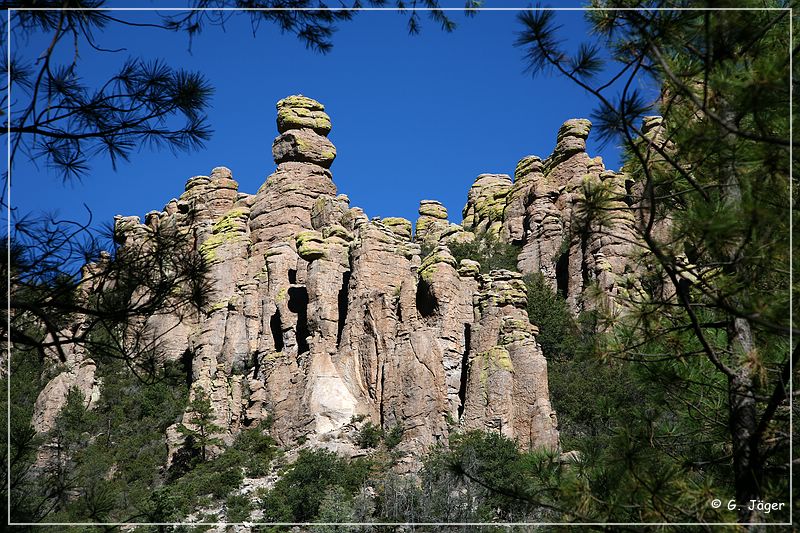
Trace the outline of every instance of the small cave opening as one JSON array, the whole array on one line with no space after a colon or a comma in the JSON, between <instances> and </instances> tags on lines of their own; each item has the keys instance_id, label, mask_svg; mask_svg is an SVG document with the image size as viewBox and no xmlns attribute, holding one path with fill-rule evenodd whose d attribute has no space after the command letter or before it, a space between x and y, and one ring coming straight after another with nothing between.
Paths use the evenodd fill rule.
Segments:
<instances>
[{"instance_id":1,"label":"small cave opening","mask_svg":"<svg viewBox=\"0 0 800 533\"><path fill-rule=\"evenodd\" d=\"M569 293L569 250L566 250L559 258L556 264L555 272L556 276L556 285L557 291L563 298L567 298Z\"/></svg>"},{"instance_id":2,"label":"small cave opening","mask_svg":"<svg viewBox=\"0 0 800 533\"><path fill-rule=\"evenodd\" d=\"M194 354L188 347L181 356L180 362L182 371L187 387L191 388L193 375L192 367Z\"/></svg>"},{"instance_id":3,"label":"small cave opening","mask_svg":"<svg viewBox=\"0 0 800 533\"><path fill-rule=\"evenodd\" d=\"M351 274L348 270L342 274L342 284L338 294L338 325L336 346L339 347L341 342L342 337L346 321L347 315L349 296L349 285Z\"/></svg>"},{"instance_id":4,"label":"small cave opening","mask_svg":"<svg viewBox=\"0 0 800 533\"><path fill-rule=\"evenodd\" d=\"M309 351L309 347L307 339L310 333L308 325L307 312L309 301L308 293L305 287L291 287L288 291L288 306L289 310L297 315L296 339L298 350L298 355Z\"/></svg>"},{"instance_id":5,"label":"small cave opening","mask_svg":"<svg viewBox=\"0 0 800 533\"><path fill-rule=\"evenodd\" d=\"M464 324L464 337L465 341L464 346L464 351L462 357L460 373L460 385L458 393L459 402L458 411L458 417L460 421L463 414L465 405L468 371L468 359L471 346L471 328L470 324Z\"/></svg>"},{"instance_id":6,"label":"small cave opening","mask_svg":"<svg viewBox=\"0 0 800 533\"><path fill-rule=\"evenodd\" d=\"M290 284L296 284L297 282L297 270L293 269L289 269L288 272L288 280Z\"/></svg>"},{"instance_id":7,"label":"small cave opening","mask_svg":"<svg viewBox=\"0 0 800 533\"><path fill-rule=\"evenodd\" d=\"M420 279L417 286L416 299L416 306L419 313L422 318L428 318L434 315L438 307L438 303L430 288L429 284L422 279Z\"/></svg>"},{"instance_id":8,"label":"small cave opening","mask_svg":"<svg viewBox=\"0 0 800 533\"><path fill-rule=\"evenodd\" d=\"M280 312L276 311L273 315L270 320L270 329L272 334L275 350L277 352L281 352L284 348L284 344L281 325Z\"/></svg>"}]
</instances>

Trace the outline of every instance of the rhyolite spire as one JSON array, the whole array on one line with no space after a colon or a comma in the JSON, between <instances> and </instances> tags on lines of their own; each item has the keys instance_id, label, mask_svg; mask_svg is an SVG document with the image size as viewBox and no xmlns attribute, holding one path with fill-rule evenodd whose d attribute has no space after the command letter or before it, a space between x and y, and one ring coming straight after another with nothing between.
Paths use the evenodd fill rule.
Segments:
<instances>
[{"instance_id":1,"label":"rhyolite spire","mask_svg":"<svg viewBox=\"0 0 800 533\"><path fill-rule=\"evenodd\" d=\"M296 234L300 231L312 229L312 209L319 198L330 198L337 194L329 169L336 156L335 146L324 136L331 130L331 122L322 104L308 97L297 95L282 99L277 103L279 135L274 139L272 146L273 158L278 167L259 190L254 201L250 223L254 244L260 252L266 251L268 246L280 241L292 243Z\"/></svg>"},{"instance_id":2,"label":"rhyolite spire","mask_svg":"<svg viewBox=\"0 0 800 533\"><path fill-rule=\"evenodd\" d=\"M555 153L545 160L531 156L520 161L514 181L506 174L481 174L470 189L462 225L449 221L446 207L437 200L421 200L415 230L410 220L396 217L370 218L344 195L338 195L331 171L337 150L327 137L333 125L321 102L296 94L277 102L277 135L270 146L276 167L254 195L240 192L229 168L217 167L209 175L190 178L182 195L140 222L138 217L119 217L116 227L121 254L142 248L157 230L186 235L186 244L204 258L210 295L202 309L168 309L147 318L143 338L152 342L156 359L184 363L191 378L192 394L199 390L209 397L222 440L229 445L240 431L271 418L270 434L283 446L293 449L300 440L348 455L362 454L354 439L363 423L403 428L403 440L395 449L399 471L416 471L422 452L447 439L455 428L498 430L526 447L558 448L556 418L549 401L546 361L537 342L538 329L527 319L525 287L520 273L501 270L486 273L474 259L457 259L455 243L470 242L483 233L521 246L520 265L526 272L541 271L555 284L554 263L570 230L572 204L587 174L610 184L620 182L616 174L604 172L600 161L584 154L589 121L568 121L559 133ZM585 265L619 271L616 243L593 242L582 249L595 254ZM37 404L38 429L46 428L64 398L51 392ZM76 363L49 390L72 382L91 395L93 380L78 375ZM175 424L166 431L171 457L184 441ZM577 255L566 262L572 280L581 263ZM570 281L571 301L576 302L582 286ZM577 243L568 242L570 254L584 253Z\"/></svg>"},{"instance_id":3,"label":"rhyolite spire","mask_svg":"<svg viewBox=\"0 0 800 533\"><path fill-rule=\"evenodd\" d=\"M329 169L336 156L336 149L326 136L331 131L331 120L324 111L324 106L315 100L297 94L281 100L277 104L278 116L277 123L280 134L273 142L273 155L276 163L281 163L289 161L313 163Z\"/></svg>"}]
</instances>

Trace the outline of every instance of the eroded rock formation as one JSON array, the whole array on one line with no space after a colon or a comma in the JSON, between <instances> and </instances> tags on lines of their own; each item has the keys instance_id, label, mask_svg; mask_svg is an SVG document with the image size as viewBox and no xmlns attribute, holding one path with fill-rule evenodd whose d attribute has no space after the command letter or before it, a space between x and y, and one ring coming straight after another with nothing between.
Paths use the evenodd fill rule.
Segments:
<instances>
[{"instance_id":1,"label":"eroded rock formation","mask_svg":"<svg viewBox=\"0 0 800 533\"><path fill-rule=\"evenodd\" d=\"M519 162L513 179L503 174L481 174L469 191L462 224L451 223L441 202L422 200L415 228L404 218L370 219L336 190L330 169L337 152L327 136L332 124L322 104L300 95L278 101L278 135L272 146L276 169L254 195L240 192L230 170L221 166L189 180L181 197L148 214L143 225L137 217L118 217L115 224L121 251L139 249L157 227L183 235L205 261L211 296L201 313L175 308L152 315L145 324L160 359L189 363L193 395L202 390L209 396L224 441L229 443L239 431L272 416L272 433L281 444L290 445L301 439L347 452L347 426L359 414L385 428L402 425L407 470L414 470L417 453L444 439L457 428L501 431L524 447L558 447L557 420L549 401L546 361L537 342L538 328L527 319L525 287L520 274L504 270L483 274L475 260L456 262L447 244L485 233L520 246L519 267L523 273L542 272L553 287L562 291L576 312L588 305L582 295L594 283L610 296L622 289L626 268L623 258L630 230L624 176L605 170L599 158L589 158L584 149L590 126L588 120L568 120L558 133L555 151L545 160L530 155ZM49 391L64 389L64 382L77 383L89 399L94 393L92 364L76 355L74 364L49 384L36 406L37 429L43 432L63 401ZM582 227L582 200L602 189L619 209L591 227ZM174 425L168 433L173 451L182 441Z\"/></svg>"}]
</instances>

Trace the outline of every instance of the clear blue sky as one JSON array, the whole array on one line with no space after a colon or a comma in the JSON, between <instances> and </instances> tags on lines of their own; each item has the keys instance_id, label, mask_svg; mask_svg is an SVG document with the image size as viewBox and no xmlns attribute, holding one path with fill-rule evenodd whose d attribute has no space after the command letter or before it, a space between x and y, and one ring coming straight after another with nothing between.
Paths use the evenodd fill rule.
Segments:
<instances>
[{"instance_id":1,"label":"clear blue sky","mask_svg":"<svg viewBox=\"0 0 800 533\"><path fill-rule=\"evenodd\" d=\"M225 29L209 28L194 40L190 54L187 35L146 28L110 27L96 39L104 48L126 48L125 52L100 54L82 46L80 70L86 79L106 79L127 56L166 60L169 64L203 72L217 88L208 118L215 134L205 148L192 153L155 152L145 147L114 172L106 158L92 160L92 172L80 183L63 184L57 175L20 157L12 173L12 205L21 213L58 211L62 217L85 220L84 202L93 212L95 222L107 222L116 214L141 215L180 195L188 177L207 174L216 166L230 167L243 192L254 193L275 168L270 149L275 134L275 103L286 95L301 93L324 103L334 125L330 137L339 152L332 169L337 188L371 216L401 216L415 220L420 199L439 199L448 208L451 221L460 222L467 191L477 175L488 172L512 174L518 159L531 153L545 158L553 149L558 126L571 117L588 117L596 103L569 81L551 75L534 79L524 72L523 51L512 46L519 28L513 12L482 12L470 20L454 12L459 27L449 35L427 21L420 36L408 36L405 16L388 12L359 13L353 21L340 23L331 54L323 55L307 50L293 35L281 34L276 26L264 25L254 37L247 16L234 17ZM563 35L578 43L588 31L581 12L559 13ZM607 168L619 168L618 150L612 145L600 151L590 136L589 155L603 155ZM42 40L34 38L27 42L14 42L16 52L32 58L42 51ZM153 14L124 15L139 21L152 20Z\"/></svg>"}]
</instances>

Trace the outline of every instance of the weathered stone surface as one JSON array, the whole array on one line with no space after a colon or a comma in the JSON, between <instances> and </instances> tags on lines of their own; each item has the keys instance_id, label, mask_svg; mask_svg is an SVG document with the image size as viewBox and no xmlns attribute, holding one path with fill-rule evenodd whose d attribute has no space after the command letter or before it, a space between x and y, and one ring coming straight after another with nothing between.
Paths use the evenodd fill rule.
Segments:
<instances>
[{"instance_id":1,"label":"weathered stone surface","mask_svg":"<svg viewBox=\"0 0 800 533\"><path fill-rule=\"evenodd\" d=\"M538 329L527 320L525 287L521 274L502 270L481 276L478 262L468 259L457 262L449 247L484 233L522 245L521 267L543 271L555 285L556 269L549 267L559 251L587 173L620 196L626 182L581 151L560 162L530 156L519 162L514 182L504 174L481 174L469 192L462 225L449 223L445 206L434 200L422 200L414 234L410 220L394 217L370 219L336 190L329 167L336 153L325 136L331 125L322 105L304 96L291 96L278 103L278 136L273 146L277 168L254 195L240 192L230 170L222 166L188 180L184 193L140 223L138 217L118 217L115 231L123 253L147 246L155 230L185 233L189 246L203 257L211 296L201 310L170 309L147 318L148 339L163 360L191 360L192 395L202 390L211 400L216 423L225 429L219 437L229 444L238 432L271 416L271 432L281 445L294 448L299 439L354 454L352 416L362 416L387 430L397 424L404 428L399 471L417 470L420 453L446 439L455 428L498 430L526 446L557 447L558 438L547 387L546 363L536 341ZM72 379L89 392L94 388L87 363L52 384L40 407L40 426L45 428L65 382ZM596 259L591 268L615 273L623 266L615 257L618 240L585 242ZM583 135L584 121L562 127L561 149ZM171 455L184 441L173 425L167 435ZM581 247L568 242L571 254Z\"/></svg>"},{"instance_id":2,"label":"weathered stone surface","mask_svg":"<svg viewBox=\"0 0 800 533\"><path fill-rule=\"evenodd\" d=\"M601 158L588 156L585 151L591 123L584 119L571 119L560 128L554 152L544 162L534 156L524 157L517 165L514 184L506 205L503 223L503 239L523 245L518 260L518 267L523 273L541 272L552 287L563 295L575 313L601 305L613 305L618 283L625 278L631 267L628 257L634 241L631 188L631 182L623 175L605 169ZM600 215L587 220L585 205L588 193L595 197L601 188L609 199ZM598 286L604 296L599 301L586 296L586 289ZM650 129L657 128L658 121L650 118Z\"/></svg>"},{"instance_id":3,"label":"weathered stone surface","mask_svg":"<svg viewBox=\"0 0 800 533\"><path fill-rule=\"evenodd\" d=\"M313 163L329 169L336 156L336 150L333 144L325 137L309 129L300 130L290 130L280 135L273 143L273 157L276 163L292 161Z\"/></svg>"},{"instance_id":4,"label":"weathered stone surface","mask_svg":"<svg viewBox=\"0 0 800 533\"><path fill-rule=\"evenodd\" d=\"M430 217L443 220L447 220L448 216L446 208L438 201L434 200L421 200L419 210L419 215Z\"/></svg>"},{"instance_id":5,"label":"weathered stone surface","mask_svg":"<svg viewBox=\"0 0 800 533\"><path fill-rule=\"evenodd\" d=\"M450 225L447 219L447 210L441 203L435 200L421 200L418 212L420 215L416 222L415 235L416 240L428 246L433 246L437 244L442 237L448 230Z\"/></svg>"},{"instance_id":6,"label":"weathered stone surface","mask_svg":"<svg viewBox=\"0 0 800 533\"><path fill-rule=\"evenodd\" d=\"M585 119L570 119L563 124L559 130L557 136L557 143L554 152L555 158L565 158L576 153L585 152L586 148L586 143L591 127L591 122Z\"/></svg>"},{"instance_id":7,"label":"weathered stone surface","mask_svg":"<svg viewBox=\"0 0 800 533\"><path fill-rule=\"evenodd\" d=\"M526 226L526 215L528 208L536 196L536 184L540 181L543 168L543 163L538 156L527 156L518 162L515 170L513 187L506 198L506 204L503 215L503 229L502 236L507 242L520 243L524 242Z\"/></svg>"},{"instance_id":8,"label":"weathered stone surface","mask_svg":"<svg viewBox=\"0 0 800 533\"><path fill-rule=\"evenodd\" d=\"M284 98L277 103L277 122L278 132L283 133L292 129L299 129L306 128L314 130L318 134L325 135L331 131L331 122L329 117L324 111L324 106L315 100L299 95Z\"/></svg>"},{"instance_id":9,"label":"weathered stone surface","mask_svg":"<svg viewBox=\"0 0 800 533\"><path fill-rule=\"evenodd\" d=\"M537 446L558 449L557 421L547 393L546 362L535 339L536 329L529 323L525 312L526 298L520 274L500 270L480 278L481 286L476 298L477 306L477 322L473 325L468 360L468 377L463 422L466 428L499 431L525 448Z\"/></svg>"},{"instance_id":10,"label":"weathered stone surface","mask_svg":"<svg viewBox=\"0 0 800 533\"><path fill-rule=\"evenodd\" d=\"M382 219L382 223L396 235L402 238L410 240L412 237L412 225L409 220L399 217L389 217Z\"/></svg>"},{"instance_id":11,"label":"weathered stone surface","mask_svg":"<svg viewBox=\"0 0 800 533\"><path fill-rule=\"evenodd\" d=\"M460 261L458 271L459 275L467 277L476 277L480 272L480 264L479 262L467 259L465 259Z\"/></svg>"},{"instance_id":12,"label":"weathered stone surface","mask_svg":"<svg viewBox=\"0 0 800 533\"><path fill-rule=\"evenodd\" d=\"M476 179L468 193L467 203L462 212L463 217L462 226L466 229L478 233L488 233L495 236L499 235L502 225L506 202L506 198L512 190L512 179L506 174L481 174Z\"/></svg>"},{"instance_id":13,"label":"weathered stone surface","mask_svg":"<svg viewBox=\"0 0 800 533\"><path fill-rule=\"evenodd\" d=\"M321 230L323 227L336 224L352 231L352 218L349 213L350 209L349 202L349 198L345 195L341 194L335 197L321 195L312 205L311 212L311 222L314 229Z\"/></svg>"},{"instance_id":14,"label":"weathered stone surface","mask_svg":"<svg viewBox=\"0 0 800 533\"><path fill-rule=\"evenodd\" d=\"M298 233L296 236L297 251L300 256L307 261L311 261L325 256L325 252L324 241L321 233L313 230L308 230Z\"/></svg>"},{"instance_id":15,"label":"weathered stone surface","mask_svg":"<svg viewBox=\"0 0 800 533\"><path fill-rule=\"evenodd\" d=\"M62 408L66 405L68 392L73 388L77 388L83 396L86 408L93 408L100 395L100 384L95 375L96 364L89 358L78 361L73 361L68 367L67 371L60 373L47 383L40 393L34 405L34 412L31 424L38 433L45 433L54 428L55 421Z\"/></svg>"},{"instance_id":16,"label":"weathered stone surface","mask_svg":"<svg viewBox=\"0 0 800 533\"><path fill-rule=\"evenodd\" d=\"M250 222L251 238L258 251L262 253L267 249L262 245L281 240L293 239L295 234L306 229L312 229L312 210L317 201L327 201L336 195L336 188L332 181L330 172L316 165L296 162L287 162L279 165L277 170L267 180L257 194L251 211Z\"/></svg>"}]
</instances>

